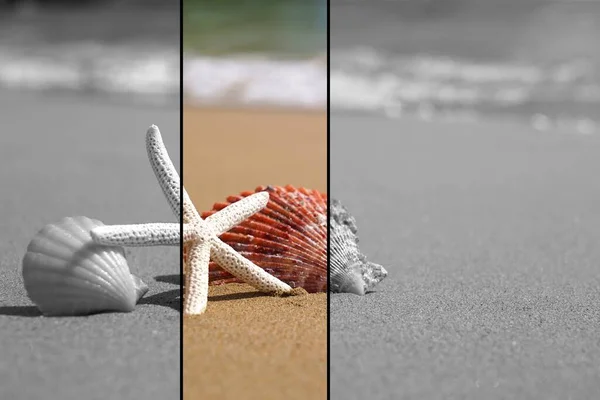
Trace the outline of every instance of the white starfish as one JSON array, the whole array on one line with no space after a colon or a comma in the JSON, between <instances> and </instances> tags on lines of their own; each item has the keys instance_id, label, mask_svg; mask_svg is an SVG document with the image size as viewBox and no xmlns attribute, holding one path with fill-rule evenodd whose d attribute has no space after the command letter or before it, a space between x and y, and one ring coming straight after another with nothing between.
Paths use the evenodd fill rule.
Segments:
<instances>
[{"instance_id":1,"label":"white starfish","mask_svg":"<svg viewBox=\"0 0 600 400\"><path fill-rule=\"evenodd\" d=\"M203 313L207 305L208 291L208 266L211 257L220 266L233 275L253 286L260 291L282 293L290 292L292 288L243 257L232 248L220 240L218 236L235 226L266 206L269 196L267 192L256 193L228 206L203 221L193 205L185 189L183 189L183 239L185 245L189 247L188 261L185 267L186 280L185 284L187 293L184 297L184 315L194 315ZM111 225L95 228L91 233L94 240L99 243L112 245L133 246L181 245L180 224L174 223L149 223L132 225ZM174 214L181 220L180 207L180 179L169 157L157 127L153 125L149 128L146 138L148 156L156 176Z\"/></svg>"}]
</instances>

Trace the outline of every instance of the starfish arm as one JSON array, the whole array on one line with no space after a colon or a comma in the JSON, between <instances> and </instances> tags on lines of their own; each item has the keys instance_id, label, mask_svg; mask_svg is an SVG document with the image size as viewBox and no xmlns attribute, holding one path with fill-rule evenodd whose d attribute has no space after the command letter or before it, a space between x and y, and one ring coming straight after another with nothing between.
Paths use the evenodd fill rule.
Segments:
<instances>
[{"instance_id":1,"label":"starfish arm","mask_svg":"<svg viewBox=\"0 0 600 400\"><path fill-rule=\"evenodd\" d=\"M183 192L183 222L186 223L192 223L192 222L196 223L199 221L203 221L200 216L198 212L195 208L187 192L184 187Z\"/></svg>"},{"instance_id":2,"label":"starfish arm","mask_svg":"<svg viewBox=\"0 0 600 400\"><path fill-rule=\"evenodd\" d=\"M150 223L146 224L118 225L107 225L94 228L91 232L92 239L97 243L107 245L115 245L133 247L171 245L180 245L181 241L180 230L180 224L174 223Z\"/></svg>"},{"instance_id":3,"label":"starfish arm","mask_svg":"<svg viewBox=\"0 0 600 400\"><path fill-rule=\"evenodd\" d=\"M148 156L153 170L166 198L172 210L179 220L180 217L180 180L179 175L170 159L159 130L157 126L153 125L147 130L146 143Z\"/></svg>"},{"instance_id":4,"label":"starfish arm","mask_svg":"<svg viewBox=\"0 0 600 400\"><path fill-rule=\"evenodd\" d=\"M195 229L194 228L193 224L185 223L183 225L183 243L186 243L194 241L199 240L201 239L198 234L197 230Z\"/></svg>"},{"instance_id":5,"label":"starfish arm","mask_svg":"<svg viewBox=\"0 0 600 400\"><path fill-rule=\"evenodd\" d=\"M269 196L268 192L265 191L253 194L229 205L216 213L210 216L205 220L211 227L215 235L219 236L239 224L265 207L269 200Z\"/></svg>"},{"instance_id":6,"label":"starfish arm","mask_svg":"<svg viewBox=\"0 0 600 400\"><path fill-rule=\"evenodd\" d=\"M208 294L210 250L211 245L210 242L201 243L197 242L191 246L188 258L188 262L185 266L186 270L185 279L184 315L197 315L201 314L205 311L207 304Z\"/></svg>"},{"instance_id":7,"label":"starfish arm","mask_svg":"<svg viewBox=\"0 0 600 400\"><path fill-rule=\"evenodd\" d=\"M244 257L218 238L214 237L212 240L211 255L212 259L222 268L241 280L256 288L257 290L268 293L288 293L293 289L284 282L273 276Z\"/></svg>"}]
</instances>

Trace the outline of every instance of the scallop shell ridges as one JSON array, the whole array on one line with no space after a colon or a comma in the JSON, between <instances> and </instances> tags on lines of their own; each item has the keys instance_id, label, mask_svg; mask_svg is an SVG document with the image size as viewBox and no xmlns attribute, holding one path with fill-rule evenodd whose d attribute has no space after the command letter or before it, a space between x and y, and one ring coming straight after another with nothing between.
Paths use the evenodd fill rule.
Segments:
<instances>
[{"instance_id":1,"label":"scallop shell ridges","mask_svg":"<svg viewBox=\"0 0 600 400\"><path fill-rule=\"evenodd\" d=\"M106 246L95 244L92 240L90 232L95 227L104 225L101 221L80 216L65 218L56 223L48 224L37 233L29 244L22 263L24 284L29 297L45 315L85 315L107 311L128 312L133 310L137 301L148 291L148 287L138 278L133 276L130 272L123 248L118 246Z\"/></svg>"},{"instance_id":2,"label":"scallop shell ridges","mask_svg":"<svg viewBox=\"0 0 600 400\"><path fill-rule=\"evenodd\" d=\"M359 249L356 220L338 200L332 199L330 219L330 291L337 292L351 293L362 295L371 290L382 280L387 276L387 272L382 266L369 262Z\"/></svg>"},{"instance_id":3,"label":"scallop shell ridges","mask_svg":"<svg viewBox=\"0 0 600 400\"><path fill-rule=\"evenodd\" d=\"M290 185L284 187L278 186L261 186L252 191L244 192L238 195L228 197L226 202L216 203L212 210L201 214L202 218L206 218L218 211L254 193L265 191L269 192L270 200L265 208L229 231L221 235L220 239L244 256L274 276L280 279L292 287L303 287L308 293L327 292L327 195L315 190L294 187ZM211 261L209 271L211 284L222 284L240 281Z\"/></svg>"}]
</instances>

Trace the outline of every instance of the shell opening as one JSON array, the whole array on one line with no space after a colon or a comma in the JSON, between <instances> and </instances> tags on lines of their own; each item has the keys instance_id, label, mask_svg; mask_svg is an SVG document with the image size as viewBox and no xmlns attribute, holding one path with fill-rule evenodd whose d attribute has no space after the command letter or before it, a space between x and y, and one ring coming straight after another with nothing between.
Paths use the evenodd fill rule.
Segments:
<instances>
[{"instance_id":1,"label":"shell opening","mask_svg":"<svg viewBox=\"0 0 600 400\"><path fill-rule=\"evenodd\" d=\"M362 275L361 270L361 263L355 263L342 273L338 274L336 281L339 283L333 289L334 291L342 293L350 293L362 296L365 294L366 288L365 282Z\"/></svg>"}]
</instances>

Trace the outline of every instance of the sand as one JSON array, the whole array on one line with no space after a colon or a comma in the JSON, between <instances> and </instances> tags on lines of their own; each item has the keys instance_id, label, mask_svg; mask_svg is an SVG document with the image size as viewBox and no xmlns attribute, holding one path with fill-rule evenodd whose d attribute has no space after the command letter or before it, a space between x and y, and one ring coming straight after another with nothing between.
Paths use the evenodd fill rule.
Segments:
<instances>
[{"instance_id":1,"label":"sand","mask_svg":"<svg viewBox=\"0 0 600 400\"><path fill-rule=\"evenodd\" d=\"M184 318L184 345L183 362L184 398L189 400L209 398L230 399L238 398L251 399L325 399L327 388L327 297L325 293L281 298L258 293L248 285L230 284L210 287L208 307L203 316ZM325 113L309 113L257 110L203 109L188 107L184 109L184 184L198 210L209 210L214 202L225 200L226 196L255 188L260 185L293 185L327 191L327 122Z\"/></svg>"},{"instance_id":2,"label":"sand","mask_svg":"<svg viewBox=\"0 0 600 400\"><path fill-rule=\"evenodd\" d=\"M179 166L179 108L139 108L68 95L41 95L4 91L0 97L2 132L0 136L0 255L0 399L121 399L176 399L180 392L180 285L179 248L127 249L130 268L149 285L150 290L133 312L125 314L112 313L85 317L61 318L42 317L27 296L22 283L20 263L30 239L43 226L67 216L84 215L99 219L106 223L120 223L152 221L174 221L173 216L149 165L144 144L146 128L153 123L158 125L175 164Z\"/></svg>"},{"instance_id":3,"label":"sand","mask_svg":"<svg viewBox=\"0 0 600 400\"><path fill-rule=\"evenodd\" d=\"M577 136L565 131L536 132L524 126L496 123L458 124L337 115L331 118L331 196L344 202L357 218L362 249L373 261L387 266L390 276L369 296L331 295L330 315L331 399L594 399L600 391L598 363L600 356L600 181L600 136Z\"/></svg>"}]
</instances>

